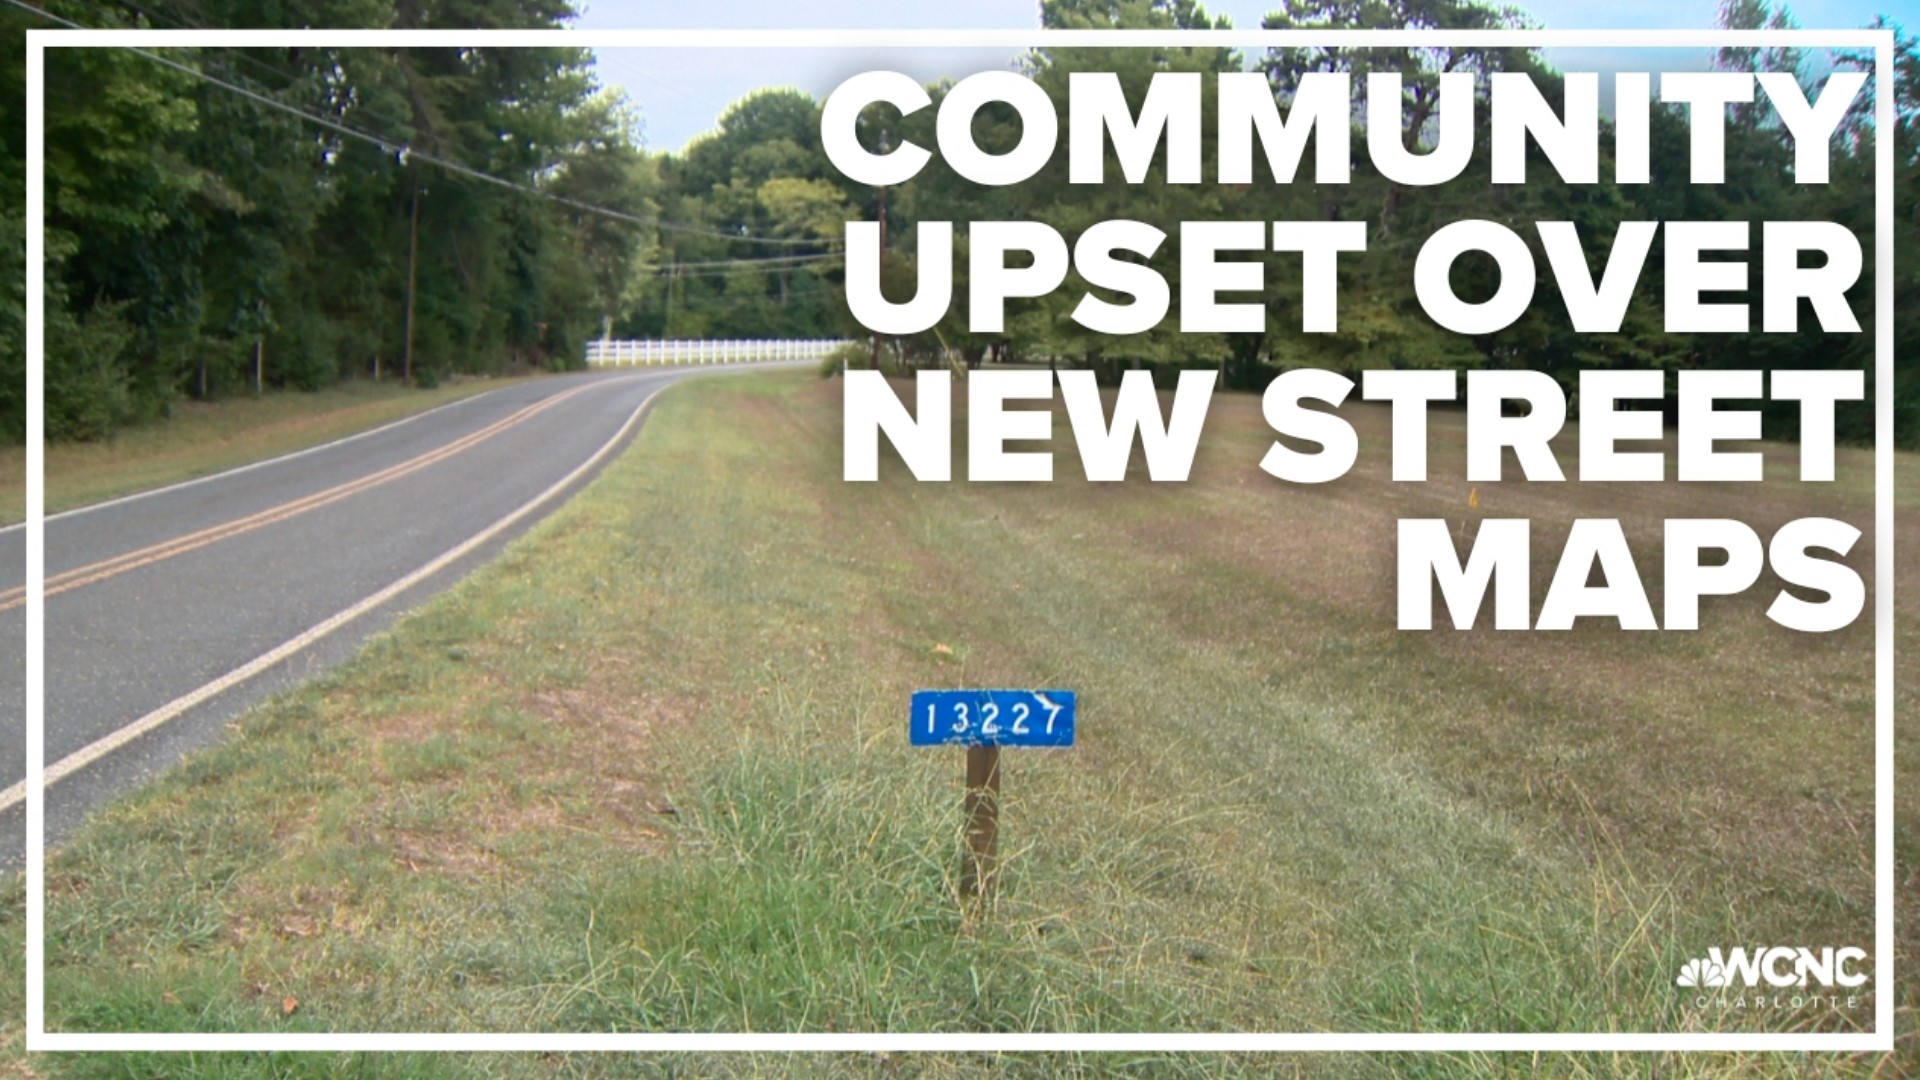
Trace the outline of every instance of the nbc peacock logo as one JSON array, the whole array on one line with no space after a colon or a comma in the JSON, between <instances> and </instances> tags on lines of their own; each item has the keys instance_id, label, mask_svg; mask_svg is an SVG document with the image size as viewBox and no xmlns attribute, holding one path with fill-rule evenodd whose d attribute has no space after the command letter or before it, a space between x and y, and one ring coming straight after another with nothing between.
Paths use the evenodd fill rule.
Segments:
<instances>
[{"instance_id":1,"label":"nbc peacock logo","mask_svg":"<svg viewBox=\"0 0 1920 1080\"><path fill-rule=\"evenodd\" d=\"M1690 988L1698 987L1717 988L1727 986L1728 976L1723 966L1706 959L1695 958L1690 960L1684 965L1676 979L1676 986Z\"/></svg>"}]
</instances>

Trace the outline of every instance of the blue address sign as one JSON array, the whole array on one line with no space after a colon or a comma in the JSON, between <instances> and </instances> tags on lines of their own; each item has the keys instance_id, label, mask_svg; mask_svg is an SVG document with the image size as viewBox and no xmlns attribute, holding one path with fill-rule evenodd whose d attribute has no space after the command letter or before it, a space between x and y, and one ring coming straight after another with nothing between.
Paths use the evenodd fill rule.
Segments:
<instances>
[{"instance_id":1,"label":"blue address sign","mask_svg":"<svg viewBox=\"0 0 1920 1080\"><path fill-rule=\"evenodd\" d=\"M966 689L962 690L921 690L912 695L910 739L911 745L1022 746L1072 746L1077 697L1069 690Z\"/></svg>"}]
</instances>

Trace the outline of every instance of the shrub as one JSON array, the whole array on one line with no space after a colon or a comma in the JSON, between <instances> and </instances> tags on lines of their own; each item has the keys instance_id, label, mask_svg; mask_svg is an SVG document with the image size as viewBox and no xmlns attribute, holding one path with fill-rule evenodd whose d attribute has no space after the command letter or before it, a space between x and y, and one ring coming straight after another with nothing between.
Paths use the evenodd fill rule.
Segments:
<instances>
[{"instance_id":1,"label":"shrub","mask_svg":"<svg viewBox=\"0 0 1920 1080\"><path fill-rule=\"evenodd\" d=\"M871 352L869 348L856 343L849 342L838 346L823 356L820 362L819 373L821 378L829 378L842 374L851 368L859 368L869 366L871 359Z\"/></svg>"},{"instance_id":2,"label":"shrub","mask_svg":"<svg viewBox=\"0 0 1920 1080\"><path fill-rule=\"evenodd\" d=\"M51 439L102 440L134 416L134 402L120 355L134 335L120 312L120 304L101 304L83 316L74 316L61 305L49 304L46 332L47 376L45 384L46 434Z\"/></svg>"}]
</instances>

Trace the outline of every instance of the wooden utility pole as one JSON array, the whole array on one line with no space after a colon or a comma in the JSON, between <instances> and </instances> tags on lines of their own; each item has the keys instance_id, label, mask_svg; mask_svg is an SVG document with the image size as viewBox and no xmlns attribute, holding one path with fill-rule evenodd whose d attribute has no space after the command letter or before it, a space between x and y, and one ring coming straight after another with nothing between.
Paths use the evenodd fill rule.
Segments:
<instances>
[{"instance_id":1,"label":"wooden utility pole","mask_svg":"<svg viewBox=\"0 0 1920 1080\"><path fill-rule=\"evenodd\" d=\"M412 188L410 214L409 259L405 319L405 336L403 358L403 383L410 384L411 380L415 302L415 289L417 277L417 233L419 202L419 185L416 173Z\"/></svg>"},{"instance_id":2,"label":"wooden utility pole","mask_svg":"<svg viewBox=\"0 0 1920 1080\"><path fill-rule=\"evenodd\" d=\"M884 297L884 265L887 242L888 221L887 212L887 186L882 185L877 190L878 254L876 277ZM881 334L876 330L872 333L871 364L874 371L881 371ZM884 133L880 137L880 154L888 153L887 139Z\"/></svg>"},{"instance_id":3,"label":"wooden utility pole","mask_svg":"<svg viewBox=\"0 0 1920 1080\"><path fill-rule=\"evenodd\" d=\"M678 277L677 251L670 254L668 283L661 338L668 340L673 340L672 324L674 301L674 293Z\"/></svg>"},{"instance_id":4,"label":"wooden utility pole","mask_svg":"<svg viewBox=\"0 0 1920 1080\"><path fill-rule=\"evenodd\" d=\"M263 393L263 339L257 338L254 352L255 384L256 397Z\"/></svg>"}]
</instances>

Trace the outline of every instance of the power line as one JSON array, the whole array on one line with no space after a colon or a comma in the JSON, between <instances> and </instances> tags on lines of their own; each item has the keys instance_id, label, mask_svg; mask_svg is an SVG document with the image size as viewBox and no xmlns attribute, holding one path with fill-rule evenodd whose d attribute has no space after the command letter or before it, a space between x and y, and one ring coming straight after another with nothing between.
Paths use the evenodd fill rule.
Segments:
<instances>
[{"instance_id":1,"label":"power line","mask_svg":"<svg viewBox=\"0 0 1920 1080\"><path fill-rule=\"evenodd\" d=\"M594 52L596 66L601 68L612 67L630 75L634 75L671 93L714 109L716 117L726 108L699 95L661 79L628 60L624 55L619 55L597 48Z\"/></svg>"},{"instance_id":2,"label":"power line","mask_svg":"<svg viewBox=\"0 0 1920 1080\"><path fill-rule=\"evenodd\" d=\"M830 300L837 295L833 290L820 288L802 288L797 285L789 289L787 296L790 301L800 301L799 305L780 305L773 294L690 293L679 296L674 305L676 315L695 314L720 317L729 317L744 309L749 310L769 306L786 310L792 310L823 297Z\"/></svg>"},{"instance_id":3,"label":"power line","mask_svg":"<svg viewBox=\"0 0 1920 1080\"><path fill-rule=\"evenodd\" d=\"M698 279L729 278L738 275L766 275L789 269L798 270L818 270L823 268L808 265L755 270L738 268L727 270L712 270L671 273L667 267L656 268L659 272L652 275L649 280L663 282L677 280L682 281Z\"/></svg>"},{"instance_id":4,"label":"power line","mask_svg":"<svg viewBox=\"0 0 1920 1080\"><path fill-rule=\"evenodd\" d=\"M268 61L254 55L252 50L234 46L218 46L220 52L232 59L242 61L251 67L296 84L304 76L299 72ZM165 14L130 0L114 0L117 5L129 9L153 23L165 24L177 29L205 30L212 29L204 23L172 14ZM384 146L403 143L403 141L390 139L377 132L349 123L345 118L335 118L335 123L358 132L363 139ZM237 68L228 66L227 75L237 81L242 80ZM270 95L278 92L273 87L256 91ZM202 60L208 59L207 49L202 48L199 53ZM262 82L257 78L251 81L254 88L259 88ZM85 29L65 20L60 20L70 27ZM283 86L277 90L294 90L294 86Z\"/></svg>"},{"instance_id":5,"label":"power line","mask_svg":"<svg viewBox=\"0 0 1920 1080\"><path fill-rule=\"evenodd\" d=\"M206 24L170 14L165 14L131 0L114 0L116 5L127 9L143 17L151 23L166 25L179 29L210 30ZM248 50L233 46L219 46L222 52L254 68L288 80L298 80L299 73L279 66L255 56Z\"/></svg>"},{"instance_id":6,"label":"power line","mask_svg":"<svg viewBox=\"0 0 1920 1080\"><path fill-rule=\"evenodd\" d=\"M772 270L802 268L814 263L839 260L843 257L839 252L809 255L743 259L717 260L672 263L664 269L688 270L695 269L761 267Z\"/></svg>"},{"instance_id":7,"label":"power line","mask_svg":"<svg viewBox=\"0 0 1920 1080\"><path fill-rule=\"evenodd\" d=\"M383 152L395 154L404 162L416 159L467 177L578 210L634 224L668 231L732 241L781 246L818 245L823 241L804 238L780 238L758 237L635 215L564 196L493 175L439 155L413 149L404 141L365 132L332 118L320 116L148 50L128 46L129 51L194 78L242 96L264 106L341 134L379 147ZM71 29L84 30L89 28L20 0L0 1Z\"/></svg>"}]
</instances>

